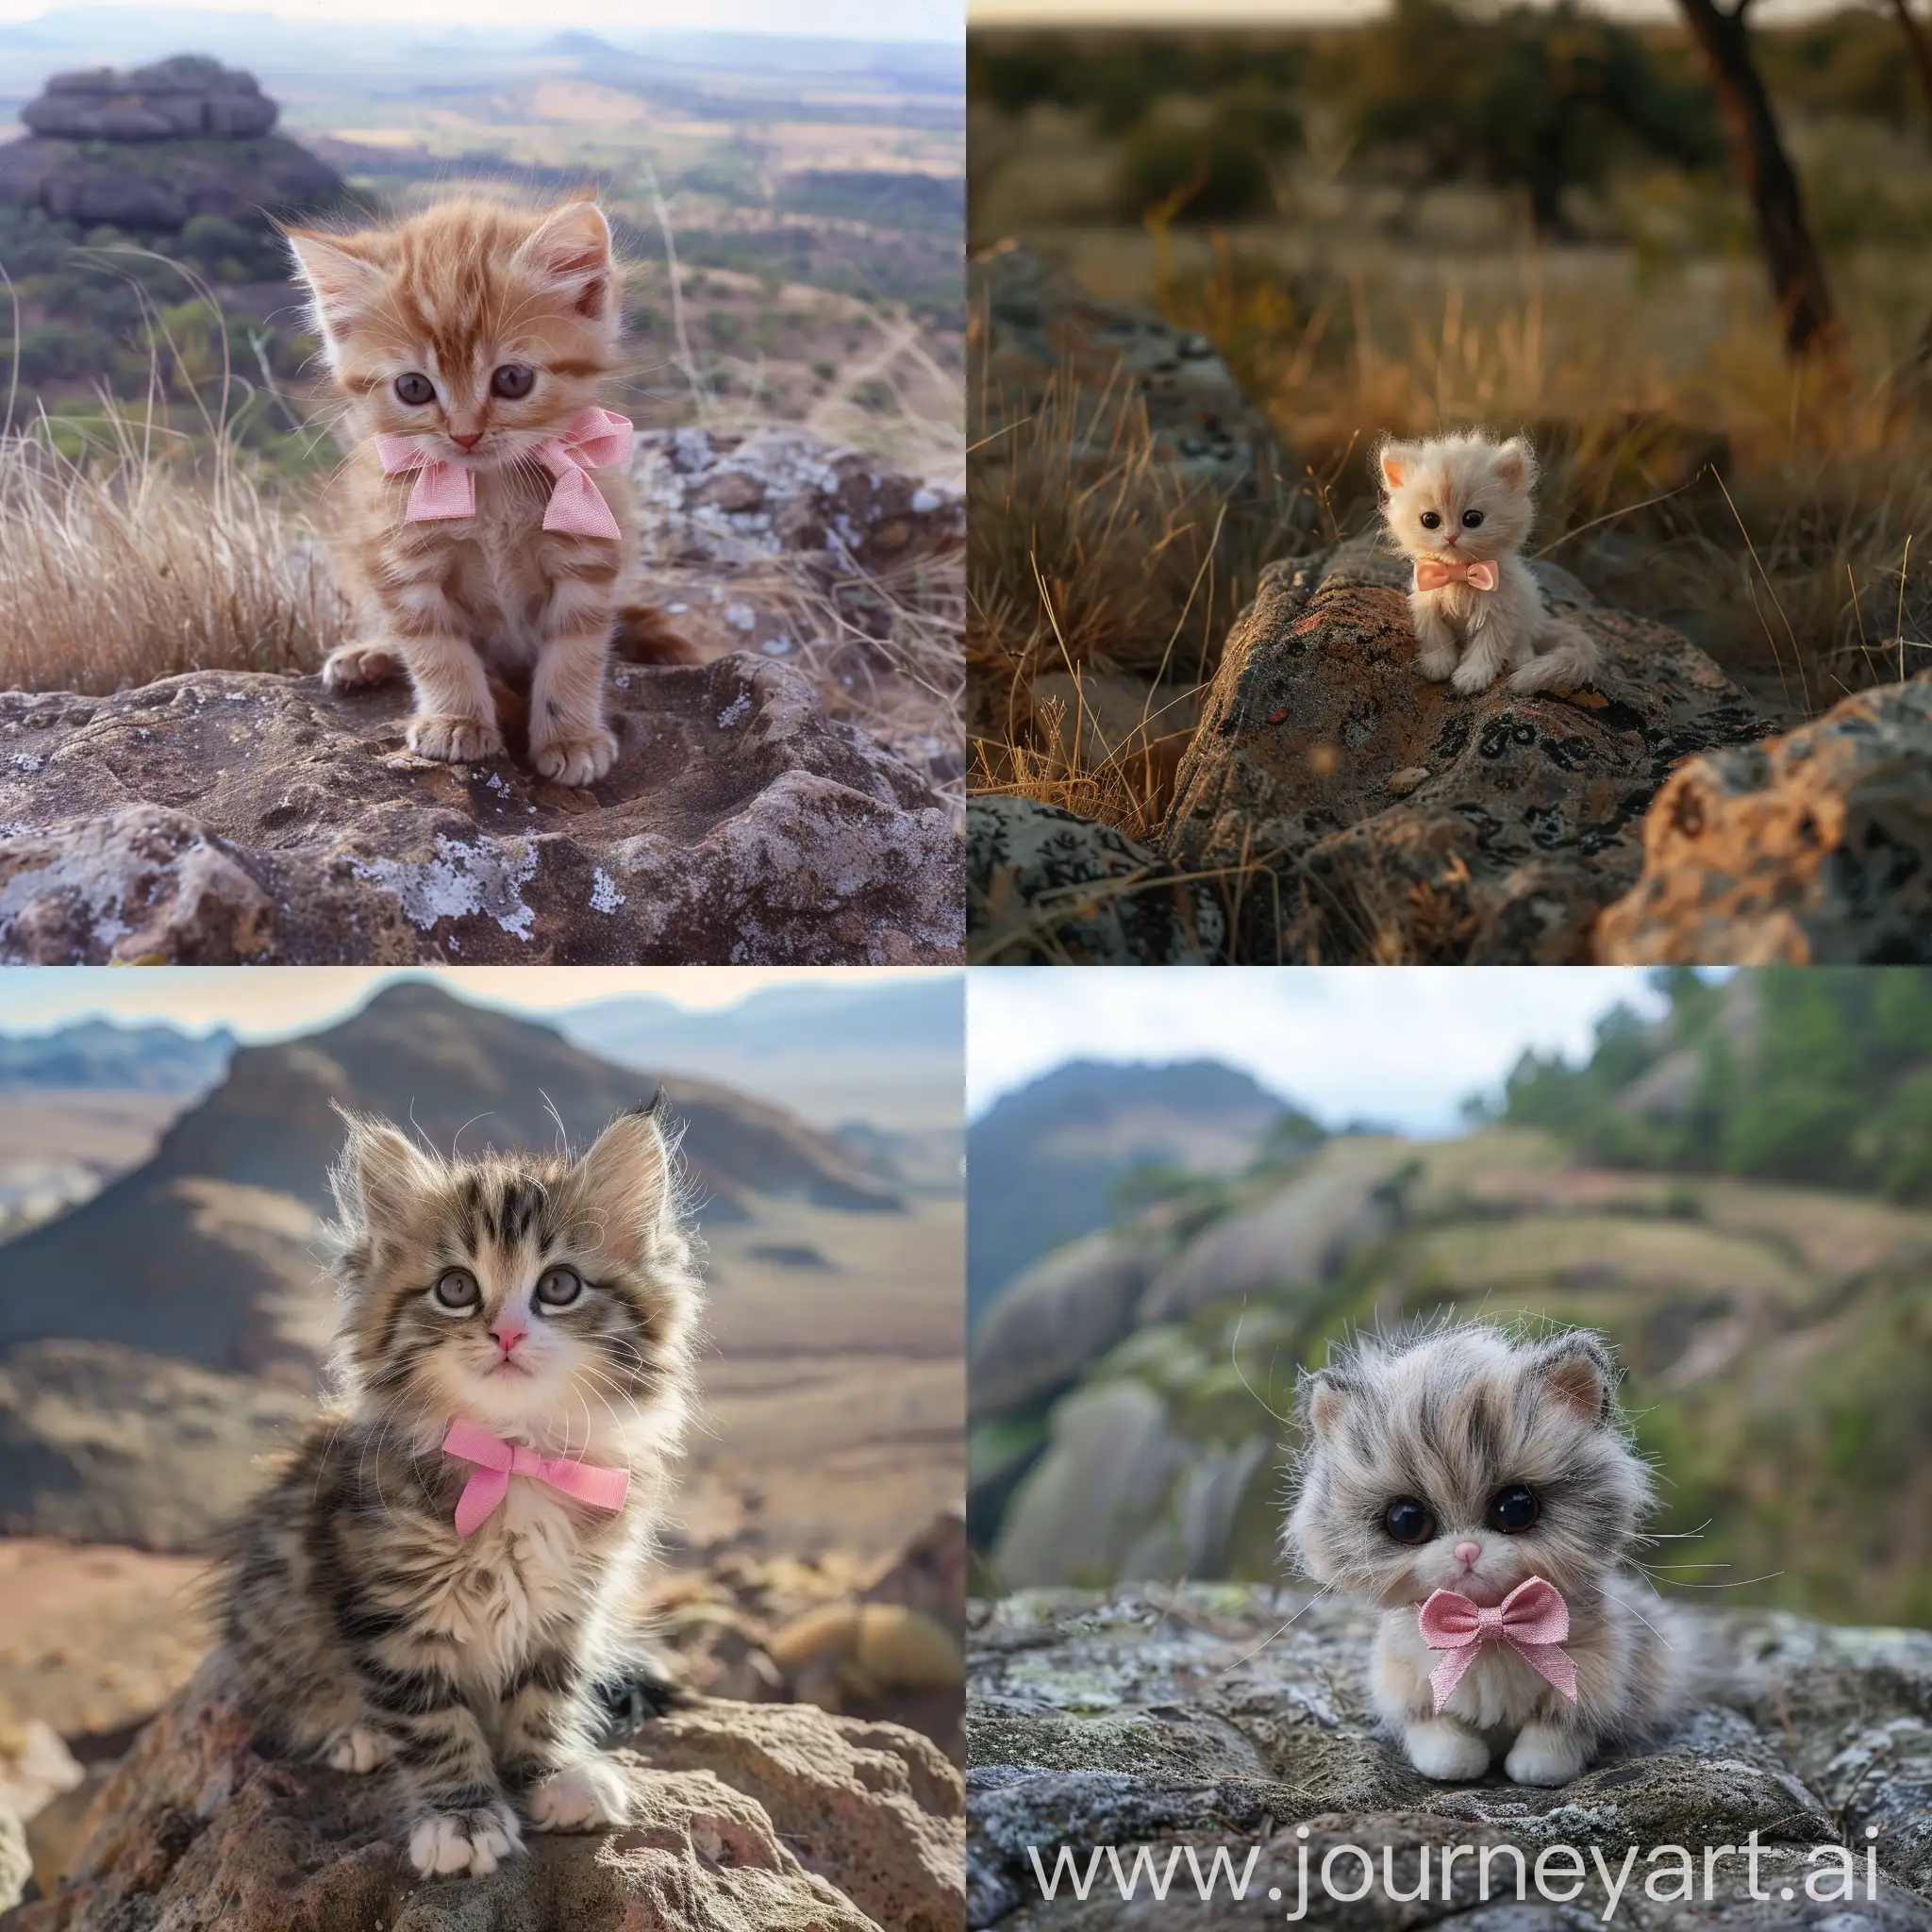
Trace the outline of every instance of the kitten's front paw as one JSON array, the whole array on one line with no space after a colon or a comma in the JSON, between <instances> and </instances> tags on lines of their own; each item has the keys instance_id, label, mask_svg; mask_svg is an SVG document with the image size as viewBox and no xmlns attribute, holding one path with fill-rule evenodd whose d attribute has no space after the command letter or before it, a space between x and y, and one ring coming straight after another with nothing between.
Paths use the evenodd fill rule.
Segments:
<instances>
[{"instance_id":1,"label":"kitten's front paw","mask_svg":"<svg viewBox=\"0 0 1932 1932\"><path fill-rule=\"evenodd\" d=\"M1464 658L1454 673L1451 680L1453 689L1460 694L1471 695L1489 688L1495 680L1496 669L1485 657L1470 656Z\"/></svg>"},{"instance_id":2,"label":"kitten's front paw","mask_svg":"<svg viewBox=\"0 0 1932 1932\"><path fill-rule=\"evenodd\" d=\"M343 644L329 654L321 672L325 688L338 691L379 684L400 677L405 671L400 658L391 647L375 641Z\"/></svg>"},{"instance_id":3,"label":"kitten's front paw","mask_svg":"<svg viewBox=\"0 0 1932 1932\"><path fill-rule=\"evenodd\" d=\"M427 1815L418 1820L411 1832L408 1848L411 1866L423 1877L465 1874L483 1876L494 1871L501 1862L523 1850L520 1826L506 1804L499 1803L476 1809Z\"/></svg>"},{"instance_id":4,"label":"kitten's front paw","mask_svg":"<svg viewBox=\"0 0 1932 1932\"><path fill-rule=\"evenodd\" d=\"M1441 682L1450 679L1457 668L1457 653L1453 646L1422 650L1416 660L1416 669L1421 676L1431 682Z\"/></svg>"},{"instance_id":5,"label":"kitten's front paw","mask_svg":"<svg viewBox=\"0 0 1932 1932\"><path fill-rule=\"evenodd\" d=\"M410 721L407 734L408 746L423 758L459 763L478 762L501 756L506 751L503 737L494 724L471 718L445 716L417 716Z\"/></svg>"},{"instance_id":6,"label":"kitten's front paw","mask_svg":"<svg viewBox=\"0 0 1932 1932\"><path fill-rule=\"evenodd\" d=\"M1489 1768L1491 1751L1480 1736L1457 1721L1438 1718L1410 1724L1405 1730L1405 1744L1413 1766L1426 1776L1442 1781L1469 1781L1482 1776Z\"/></svg>"},{"instance_id":7,"label":"kitten's front paw","mask_svg":"<svg viewBox=\"0 0 1932 1932\"><path fill-rule=\"evenodd\" d=\"M1590 1757L1584 1740L1574 1733L1542 1724L1530 1724L1519 1733L1505 1760L1505 1773L1514 1784L1552 1788L1569 1783L1580 1774Z\"/></svg>"},{"instance_id":8,"label":"kitten's front paw","mask_svg":"<svg viewBox=\"0 0 1932 1932\"><path fill-rule=\"evenodd\" d=\"M394 1751L392 1740L365 1726L356 1725L340 1734L332 1742L326 1754L326 1761L333 1770L361 1774L368 1774L389 1759Z\"/></svg>"},{"instance_id":9,"label":"kitten's front paw","mask_svg":"<svg viewBox=\"0 0 1932 1932\"><path fill-rule=\"evenodd\" d=\"M561 737L532 744L531 760L537 771L545 777L567 786L581 787L604 776L617 758L617 741L613 733L601 727L582 737Z\"/></svg>"},{"instance_id":10,"label":"kitten's front paw","mask_svg":"<svg viewBox=\"0 0 1932 1932\"><path fill-rule=\"evenodd\" d=\"M630 1820L629 1792L618 1769L603 1758L590 1758L558 1771L530 1791L524 1807L531 1828L540 1831L597 1831L623 1825Z\"/></svg>"}]
</instances>

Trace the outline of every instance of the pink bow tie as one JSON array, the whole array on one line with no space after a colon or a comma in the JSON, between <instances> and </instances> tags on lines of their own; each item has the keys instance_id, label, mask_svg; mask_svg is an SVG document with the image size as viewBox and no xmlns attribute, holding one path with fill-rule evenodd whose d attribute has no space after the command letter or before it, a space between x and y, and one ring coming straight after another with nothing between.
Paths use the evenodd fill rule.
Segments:
<instances>
[{"instance_id":1,"label":"pink bow tie","mask_svg":"<svg viewBox=\"0 0 1932 1932\"><path fill-rule=\"evenodd\" d=\"M532 453L557 479L542 520L542 528L616 540L622 533L607 503L587 472L628 461L632 451L633 426L627 418L591 405L574 417L561 435L539 445ZM379 460L386 475L420 472L405 512L408 522L470 518L475 511L475 474L471 470L429 456L407 438L384 435L375 439Z\"/></svg>"},{"instance_id":2,"label":"pink bow tie","mask_svg":"<svg viewBox=\"0 0 1932 1932\"><path fill-rule=\"evenodd\" d=\"M1573 1703L1578 1695L1575 1663L1560 1646L1570 1633L1567 1605L1554 1584L1534 1575L1518 1585L1497 1607L1480 1607L1459 1593L1438 1589L1420 1608L1419 1621L1424 1641L1430 1649L1448 1652L1431 1676L1436 1709L1441 1709L1483 1645L1505 1642Z\"/></svg>"},{"instance_id":3,"label":"pink bow tie","mask_svg":"<svg viewBox=\"0 0 1932 1932\"><path fill-rule=\"evenodd\" d=\"M1495 565L1488 560L1462 564L1454 563L1436 558L1424 558L1416 561L1416 589L1420 591L1431 591L1457 582L1466 582L1472 589L1481 591L1492 591L1498 587L1499 575Z\"/></svg>"},{"instance_id":4,"label":"pink bow tie","mask_svg":"<svg viewBox=\"0 0 1932 1932\"><path fill-rule=\"evenodd\" d=\"M463 1538L475 1534L506 1498L512 1474L535 1479L593 1507L614 1512L624 1507L630 1477L625 1470L589 1464L565 1457L546 1457L532 1450L505 1442L476 1424L458 1420L453 1423L441 1445L444 1453L476 1466L466 1482L455 1513L455 1528Z\"/></svg>"}]
</instances>

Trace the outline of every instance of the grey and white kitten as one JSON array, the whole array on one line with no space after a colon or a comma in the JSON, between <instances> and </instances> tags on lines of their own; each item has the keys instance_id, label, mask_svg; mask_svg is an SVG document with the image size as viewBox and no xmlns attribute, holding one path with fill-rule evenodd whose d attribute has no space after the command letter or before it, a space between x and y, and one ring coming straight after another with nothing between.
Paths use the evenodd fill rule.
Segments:
<instances>
[{"instance_id":1,"label":"grey and white kitten","mask_svg":"<svg viewBox=\"0 0 1932 1932\"><path fill-rule=\"evenodd\" d=\"M1650 1731L1679 1694L1681 1647L1673 1649L1657 1599L1627 1568L1654 1497L1650 1471L1630 1445L1616 1401L1617 1367L1605 1344L1584 1330L1527 1341L1491 1324L1466 1324L1359 1341L1324 1371L1303 1373L1298 1394L1305 1441L1284 1547L1307 1575L1383 1607L1372 1668L1377 1711L1419 1771L1437 1780L1480 1778L1499 1752L1512 1782L1553 1787L1574 1779L1607 1741ZM1492 1607L1529 1576L1545 1577L1566 1599L1578 1694L1574 1704L1503 1644L1483 1648L1439 1713L1429 1678L1445 1655L1424 1645L1417 1610L1439 1589Z\"/></svg>"},{"instance_id":2,"label":"grey and white kitten","mask_svg":"<svg viewBox=\"0 0 1932 1932\"><path fill-rule=\"evenodd\" d=\"M620 1116L582 1157L440 1159L379 1119L349 1117L347 1144L331 1177L341 1219L331 1231L340 1315L332 1373L338 1393L238 1537L225 1582L225 1637L265 1745L359 1774L383 1769L393 1783L400 1828L418 1874L486 1874L522 1848L522 1830L595 1830L626 1822L626 1785L595 1746L594 1686L631 1655L627 1606L653 1542L691 1397L697 1287L663 1132L649 1110ZM458 1418L517 1446L628 1472L628 1495L616 1512L595 1509L524 1474L472 1536L458 1535L452 1518L472 1468L440 1448Z\"/></svg>"}]
</instances>

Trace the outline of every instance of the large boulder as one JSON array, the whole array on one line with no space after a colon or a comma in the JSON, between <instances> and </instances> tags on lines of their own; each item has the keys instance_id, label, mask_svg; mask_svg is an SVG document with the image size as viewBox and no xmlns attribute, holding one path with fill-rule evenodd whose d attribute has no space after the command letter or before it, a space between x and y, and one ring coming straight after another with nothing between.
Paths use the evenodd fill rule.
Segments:
<instances>
[{"instance_id":1,"label":"large boulder","mask_svg":"<svg viewBox=\"0 0 1932 1932\"><path fill-rule=\"evenodd\" d=\"M1313 1888L1307 1924L1381 1932L1442 1923L1492 1932L1576 1932L1609 1916L1592 1866L1580 1902L1478 1905L1474 1861L1463 1861L1454 1899L1423 1906L1391 1904L1379 1884L1382 1848L1391 1848L1399 1888L1414 1891L1418 1848L1462 1844L1517 1844L1530 1860L1552 1844L1600 1849L1614 1874L1631 1845L1641 1848L1614 1921L1647 1932L1696 1924L1756 1932L1800 1925L1834 1932L1925 1932L1932 1927L1932 1632L1830 1628L1782 1612L1682 1613L1683 1636L1706 1660L1709 1687L1644 1747L1610 1752L1566 1788L1524 1789L1494 1775L1469 1785L1427 1780L1374 1730L1366 1679L1374 1619L1357 1607L1271 1589L1195 1583L1177 1590L1041 1591L973 1608L969 1663L969 1927L1015 1932L1084 1932L1168 1925L1199 1906L1185 1866L1169 1902L1122 1901L1102 1849L1113 1846L1125 1872L1145 1846L1159 1868L1191 1845L1204 1874L1224 1847L1237 1873L1257 1853L1244 1905L1221 1907L1216 1925L1278 1924L1299 1901L1298 1851L1307 1845L1312 1879L1330 1847L1354 1843L1376 1860L1377 1884L1345 1911ZM1746 1899L1743 1858L1717 1858L1717 1903L1690 1908L1647 1894L1645 1850L1665 1843L1690 1847L1701 1878L1702 1846L1740 1846L1757 1831L1763 1901ZM1815 1846L1853 1847L1860 1884L1855 1903L1799 1904ZM1078 1874L1099 1860L1098 1880L1083 1903L1064 1878L1046 1901L1032 1862L1050 1879L1063 1851ZM1877 1896L1863 1897L1864 1851L1876 1846ZM1360 1866L1339 1861L1336 1885L1354 1889ZM1515 1868L1505 1858L1494 1869L1507 1888Z\"/></svg>"},{"instance_id":2,"label":"large boulder","mask_svg":"<svg viewBox=\"0 0 1932 1932\"><path fill-rule=\"evenodd\" d=\"M760 1932L951 1932L961 1913L959 1775L931 1741L895 1726L837 1719L806 1706L752 1707L705 1701L623 1737L614 1754L634 1796L636 1823L612 1834L543 1837L488 1878L418 1881L406 1861L387 1782L265 1759L255 1751L248 1719L228 1693L218 1654L145 1731L92 1804L86 1838L58 1895L22 1910L12 1932L108 1932L133 1924L222 1927L224 1932L339 1932L375 1926L418 1932L689 1932L700 1926L757 1926Z\"/></svg>"},{"instance_id":3,"label":"large boulder","mask_svg":"<svg viewBox=\"0 0 1932 1932\"><path fill-rule=\"evenodd\" d=\"M276 104L263 95L254 76L204 57L180 56L125 72L106 68L55 75L46 81L42 93L21 109L20 118L33 135L83 141L141 142L199 138L250 139L270 133L277 117Z\"/></svg>"},{"instance_id":4,"label":"large boulder","mask_svg":"<svg viewBox=\"0 0 1932 1932\"><path fill-rule=\"evenodd\" d=\"M415 758L402 743L409 699L399 685L341 695L308 678L207 671L106 696L0 693L0 958L11 963L913 963L956 958L962 938L959 844L944 803L906 765L856 727L829 720L811 682L789 665L737 652L701 667L614 669L607 700L621 756L606 778L581 791L551 785L507 758L463 767Z\"/></svg>"},{"instance_id":5,"label":"large boulder","mask_svg":"<svg viewBox=\"0 0 1932 1932\"><path fill-rule=\"evenodd\" d=\"M1407 600L1407 563L1374 539L1358 539L1307 562L1272 565L1230 634L1163 833L1162 857L1184 875L1217 874L1238 890L1241 915L1231 942L1234 958L1249 961L1572 962L1589 959L1596 915L1637 878L1642 814L1674 766L1690 754L1757 739L1769 727L1705 654L1658 625L1602 608L1568 574L1540 566L1547 601L1597 637L1605 663L1591 685L1567 694L1513 695L1499 686L1470 699L1418 676Z\"/></svg>"},{"instance_id":6,"label":"large boulder","mask_svg":"<svg viewBox=\"0 0 1932 1932\"><path fill-rule=\"evenodd\" d=\"M1607 909L1598 927L1598 957L1611 963L1854 964L1932 961L1932 682L1922 676L1844 698L1820 719L1772 741L1716 751L1689 762L1663 787L1643 825L1643 873L1628 893Z\"/></svg>"}]
</instances>

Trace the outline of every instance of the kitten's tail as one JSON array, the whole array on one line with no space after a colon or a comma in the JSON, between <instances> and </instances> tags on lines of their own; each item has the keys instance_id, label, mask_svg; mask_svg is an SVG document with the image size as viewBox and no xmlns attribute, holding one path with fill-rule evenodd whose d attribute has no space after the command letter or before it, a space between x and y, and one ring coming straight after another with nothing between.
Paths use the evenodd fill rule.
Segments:
<instances>
[{"instance_id":1,"label":"kitten's tail","mask_svg":"<svg viewBox=\"0 0 1932 1932\"><path fill-rule=\"evenodd\" d=\"M621 608L615 616L612 641L617 654L630 662L645 665L695 665L705 661L695 646L673 627L665 612L654 606L635 604Z\"/></svg>"},{"instance_id":2,"label":"kitten's tail","mask_svg":"<svg viewBox=\"0 0 1932 1932\"><path fill-rule=\"evenodd\" d=\"M1508 678L1508 689L1524 694L1552 689L1569 689L1591 682L1601 663L1601 651L1595 640L1579 626L1566 622L1552 624L1543 636L1555 641L1552 648L1539 651Z\"/></svg>"}]
</instances>

